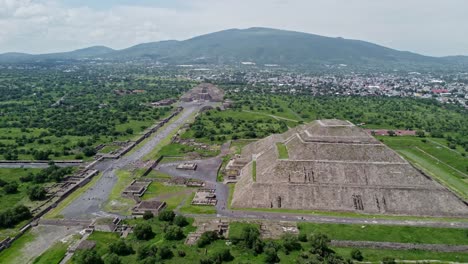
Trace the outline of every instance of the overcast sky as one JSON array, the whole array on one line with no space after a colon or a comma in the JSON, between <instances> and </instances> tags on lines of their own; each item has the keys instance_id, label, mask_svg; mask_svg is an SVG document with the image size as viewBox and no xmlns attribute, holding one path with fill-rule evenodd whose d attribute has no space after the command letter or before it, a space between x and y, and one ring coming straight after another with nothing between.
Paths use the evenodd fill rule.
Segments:
<instances>
[{"instance_id":1,"label":"overcast sky","mask_svg":"<svg viewBox=\"0 0 468 264\"><path fill-rule=\"evenodd\" d=\"M71 50L96 45L103 45L118 49L125 48L139 43L172 39L182 40L198 35L231 28L268 27L293 30L329 36L364 40L401 50L406 50L434 56L455 55L468 55L468 0L462 0L112 0L0 0L0 53L13 51L35 53L42 53Z\"/></svg>"}]
</instances>

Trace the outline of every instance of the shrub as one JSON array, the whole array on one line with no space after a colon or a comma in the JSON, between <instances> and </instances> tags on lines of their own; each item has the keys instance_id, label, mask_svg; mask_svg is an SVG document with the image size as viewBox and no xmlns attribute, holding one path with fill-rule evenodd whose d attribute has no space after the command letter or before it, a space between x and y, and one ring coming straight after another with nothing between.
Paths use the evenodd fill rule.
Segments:
<instances>
[{"instance_id":1,"label":"shrub","mask_svg":"<svg viewBox=\"0 0 468 264\"><path fill-rule=\"evenodd\" d=\"M74 263L79 264L104 264L103 260L102 259L95 250L82 250L84 251L80 251L75 254L73 259Z\"/></svg>"},{"instance_id":2,"label":"shrub","mask_svg":"<svg viewBox=\"0 0 468 264\"><path fill-rule=\"evenodd\" d=\"M134 251L131 245L126 244L124 240L121 239L117 241L112 243L109 245L109 249L111 253L114 253L120 256L126 256L134 253Z\"/></svg>"},{"instance_id":3,"label":"shrub","mask_svg":"<svg viewBox=\"0 0 468 264\"><path fill-rule=\"evenodd\" d=\"M184 236L183 232L181 228L177 226L169 226L167 229L165 235L164 233L164 238L167 240L179 240L183 238L184 238Z\"/></svg>"},{"instance_id":4,"label":"shrub","mask_svg":"<svg viewBox=\"0 0 468 264\"><path fill-rule=\"evenodd\" d=\"M143 219L148 220L153 218L154 216L152 212L150 211L145 211L143 215Z\"/></svg>"},{"instance_id":5,"label":"shrub","mask_svg":"<svg viewBox=\"0 0 468 264\"><path fill-rule=\"evenodd\" d=\"M220 263L225 262L232 261L234 258L231 253L229 249L225 248L226 249L222 249L219 251L215 252L211 258L215 263Z\"/></svg>"},{"instance_id":6,"label":"shrub","mask_svg":"<svg viewBox=\"0 0 468 264\"><path fill-rule=\"evenodd\" d=\"M15 225L24 220L31 219L32 215L29 209L23 205L19 205L11 209L8 209L4 211L0 212L0 227L3 228L13 227Z\"/></svg>"},{"instance_id":7,"label":"shrub","mask_svg":"<svg viewBox=\"0 0 468 264\"><path fill-rule=\"evenodd\" d=\"M283 246L286 252L294 251L302 249L301 248L301 244L300 244L297 236L290 234L286 234L282 236Z\"/></svg>"},{"instance_id":8,"label":"shrub","mask_svg":"<svg viewBox=\"0 0 468 264\"><path fill-rule=\"evenodd\" d=\"M382 260L382 264L396 264L396 262L394 258L390 257L384 257Z\"/></svg>"},{"instance_id":9,"label":"shrub","mask_svg":"<svg viewBox=\"0 0 468 264\"><path fill-rule=\"evenodd\" d=\"M148 240L154 237L154 234L150 225L145 223L140 223L142 224L137 224L134 229L134 233L137 239L140 240Z\"/></svg>"},{"instance_id":10,"label":"shrub","mask_svg":"<svg viewBox=\"0 0 468 264\"><path fill-rule=\"evenodd\" d=\"M169 247L165 246L164 246L159 249L159 253L158 253L160 258L163 259L169 259L173 257L174 256L172 251L171 251Z\"/></svg>"},{"instance_id":11,"label":"shrub","mask_svg":"<svg viewBox=\"0 0 468 264\"><path fill-rule=\"evenodd\" d=\"M174 219L174 224L180 227L183 227L188 225L189 223L186 218L187 217L185 217L181 215L177 215Z\"/></svg>"},{"instance_id":12,"label":"shrub","mask_svg":"<svg viewBox=\"0 0 468 264\"><path fill-rule=\"evenodd\" d=\"M137 255L138 260L142 260L147 258L150 257L155 257L158 251L158 248L154 245L147 245L139 248Z\"/></svg>"},{"instance_id":13,"label":"shrub","mask_svg":"<svg viewBox=\"0 0 468 264\"><path fill-rule=\"evenodd\" d=\"M3 188L6 194L13 194L18 192L18 184L15 182L11 182L7 184L3 187Z\"/></svg>"},{"instance_id":14,"label":"shrub","mask_svg":"<svg viewBox=\"0 0 468 264\"><path fill-rule=\"evenodd\" d=\"M298 235L298 240L302 242L307 242L307 235L303 233L302 233Z\"/></svg>"},{"instance_id":15,"label":"shrub","mask_svg":"<svg viewBox=\"0 0 468 264\"><path fill-rule=\"evenodd\" d=\"M359 261L362 261L364 258L360 250L358 249L353 249L350 254L352 259Z\"/></svg>"},{"instance_id":16,"label":"shrub","mask_svg":"<svg viewBox=\"0 0 468 264\"><path fill-rule=\"evenodd\" d=\"M332 251L329 247L329 243L331 242L330 238L326 235L321 233L314 233L309 236L308 240L312 246L311 251L312 253L317 254L318 254L323 257L324 256L325 256Z\"/></svg>"},{"instance_id":17,"label":"shrub","mask_svg":"<svg viewBox=\"0 0 468 264\"><path fill-rule=\"evenodd\" d=\"M265 259L265 263L278 263L280 260L277 254L277 251L273 248L267 248L265 251L265 255L266 255Z\"/></svg>"},{"instance_id":18,"label":"shrub","mask_svg":"<svg viewBox=\"0 0 468 264\"><path fill-rule=\"evenodd\" d=\"M219 239L218 233L214 231L207 231L202 234L197 242L197 246L200 247L200 248L210 244L215 241Z\"/></svg>"},{"instance_id":19,"label":"shrub","mask_svg":"<svg viewBox=\"0 0 468 264\"><path fill-rule=\"evenodd\" d=\"M161 212L160 212L158 216L158 219L162 221L171 222L173 221L175 217L175 213L173 211L169 210L165 210Z\"/></svg>"},{"instance_id":20,"label":"shrub","mask_svg":"<svg viewBox=\"0 0 468 264\"><path fill-rule=\"evenodd\" d=\"M27 192L30 200L32 201L43 200L46 198L47 193L45 189L41 186L37 185L30 187Z\"/></svg>"},{"instance_id":21,"label":"shrub","mask_svg":"<svg viewBox=\"0 0 468 264\"><path fill-rule=\"evenodd\" d=\"M110 254L105 260L105 264L120 264L122 263L120 257L115 254Z\"/></svg>"}]
</instances>

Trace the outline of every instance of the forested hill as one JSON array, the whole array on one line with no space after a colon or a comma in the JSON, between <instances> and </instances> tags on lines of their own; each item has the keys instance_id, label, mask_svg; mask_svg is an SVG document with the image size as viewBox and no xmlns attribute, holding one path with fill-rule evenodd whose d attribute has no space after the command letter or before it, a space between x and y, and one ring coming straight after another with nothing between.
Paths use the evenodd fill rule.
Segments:
<instances>
[{"instance_id":1,"label":"forested hill","mask_svg":"<svg viewBox=\"0 0 468 264\"><path fill-rule=\"evenodd\" d=\"M334 38L298 32L264 28L250 28L248 29L232 29L209 34L182 41L164 41L141 44L122 50L114 50L104 47L94 47L73 52L42 55L32 55L13 53L0 55L0 62L16 62L36 60L71 59L93 59L124 60L147 59L161 62L177 64L201 64L205 63L222 64L231 64L243 62L253 62L257 64L277 64L285 66L290 65L335 65L339 64L373 66L399 67L412 66L446 66L463 67L468 65L468 57L456 56L439 58L420 55L415 53L400 51L363 41L340 38Z\"/></svg>"}]
</instances>

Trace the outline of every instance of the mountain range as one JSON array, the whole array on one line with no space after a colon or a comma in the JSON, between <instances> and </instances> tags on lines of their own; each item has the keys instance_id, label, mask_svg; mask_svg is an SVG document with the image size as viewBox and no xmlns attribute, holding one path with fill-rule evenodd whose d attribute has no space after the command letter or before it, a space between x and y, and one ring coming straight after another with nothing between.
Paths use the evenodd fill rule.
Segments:
<instances>
[{"instance_id":1,"label":"mountain range","mask_svg":"<svg viewBox=\"0 0 468 264\"><path fill-rule=\"evenodd\" d=\"M172 64L234 64L242 62L253 62L257 64L275 64L287 66L328 65L342 64L386 67L413 66L417 67L426 66L444 66L464 67L468 66L468 56L433 57L405 51L400 51L364 41L340 38L334 38L299 32L257 27L246 29L231 29L199 36L183 41L172 40L140 44L121 50L116 50L102 46L96 46L69 52L34 55L22 53L8 53L0 54L0 63L23 63L47 61L97 59L116 61L141 60L149 60Z\"/></svg>"}]
</instances>

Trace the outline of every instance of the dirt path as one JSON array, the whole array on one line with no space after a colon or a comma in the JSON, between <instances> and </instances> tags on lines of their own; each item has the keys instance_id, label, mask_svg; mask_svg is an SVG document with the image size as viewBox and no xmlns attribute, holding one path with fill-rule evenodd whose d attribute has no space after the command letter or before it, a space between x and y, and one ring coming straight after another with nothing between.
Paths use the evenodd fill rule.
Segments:
<instances>
[{"instance_id":1,"label":"dirt path","mask_svg":"<svg viewBox=\"0 0 468 264\"><path fill-rule=\"evenodd\" d=\"M284 120L298 123L299 121L292 119L282 117L269 114L268 114L257 112L247 110L243 110L243 112L245 112L257 114L271 117L278 120Z\"/></svg>"}]
</instances>

